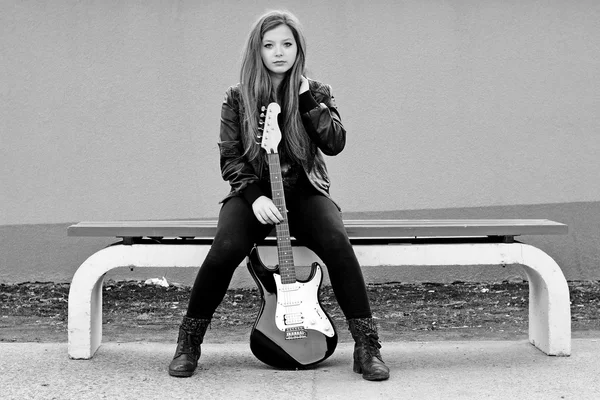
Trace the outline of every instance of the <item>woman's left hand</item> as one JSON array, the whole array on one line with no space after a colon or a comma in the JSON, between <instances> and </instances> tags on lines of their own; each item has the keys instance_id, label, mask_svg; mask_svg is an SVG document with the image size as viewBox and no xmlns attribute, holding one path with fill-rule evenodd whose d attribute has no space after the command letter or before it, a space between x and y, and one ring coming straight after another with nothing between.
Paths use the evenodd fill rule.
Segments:
<instances>
[{"instance_id":1,"label":"woman's left hand","mask_svg":"<svg viewBox=\"0 0 600 400\"><path fill-rule=\"evenodd\" d=\"M308 80L305 76L301 75L301 79L299 91L299 94L301 94L309 90L309 84Z\"/></svg>"}]
</instances>

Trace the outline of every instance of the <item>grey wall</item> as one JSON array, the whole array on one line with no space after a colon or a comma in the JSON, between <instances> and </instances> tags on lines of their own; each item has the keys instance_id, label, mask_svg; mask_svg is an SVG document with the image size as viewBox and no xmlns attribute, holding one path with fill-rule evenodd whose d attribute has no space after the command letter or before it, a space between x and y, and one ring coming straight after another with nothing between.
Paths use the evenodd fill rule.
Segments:
<instances>
[{"instance_id":1,"label":"grey wall","mask_svg":"<svg viewBox=\"0 0 600 400\"><path fill-rule=\"evenodd\" d=\"M346 212L401 210L429 216L439 210L510 208L521 211L534 204L555 204L557 209L600 201L600 129L598 83L600 79L600 3L592 0L520 1L487 0L377 1L347 1L343 7L322 1L278 2L302 19L308 41L309 76L331 84L348 134L348 146L341 155L327 160L333 180L332 193ZM241 49L251 23L273 4L267 1L47 1L0 1L0 215L3 280L19 279L14 271L31 269L31 280L41 270L56 268L55 254L73 252L73 244L88 246L87 242L63 238L65 223L85 220L199 218L217 216L218 202L229 189L219 175L217 143L221 100L227 87L237 82ZM581 220L582 232L596 232L587 213L575 208L566 220ZM26 253L16 249L14 232L20 232L43 247L31 245ZM584 260L572 276L585 278L595 269ZM64 279L63 273L50 273L43 279ZM575 239L597 243L595 236Z\"/></svg>"},{"instance_id":2,"label":"grey wall","mask_svg":"<svg viewBox=\"0 0 600 400\"><path fill-rule=\"evenodd\" d=\"M329 160L335 195L348 211L445 208L600 200L599 82L600 78L600 3L593 1L431 1L351 1L341 8L325 2L279 2L296 13L306 28L311 76L331 84L349 134L346 152ZM62 1L42 2L5 0L0 3L0 112L2 180L0 224L49 223L81 220L209 217L217 215L217 203L227 190L219 175L217 145L220 107L225 89L238 81L239 57L249 26L272 2L192 1Z\"/></svg>"}]
</instances>

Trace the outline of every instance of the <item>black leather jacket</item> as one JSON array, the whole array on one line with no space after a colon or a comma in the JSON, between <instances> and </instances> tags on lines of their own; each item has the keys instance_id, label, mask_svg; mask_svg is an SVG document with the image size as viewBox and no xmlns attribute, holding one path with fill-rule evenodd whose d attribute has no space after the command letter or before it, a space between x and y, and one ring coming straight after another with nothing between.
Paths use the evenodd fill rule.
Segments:
<instances>
[{"instance_id":1,"label":"black leather jacket","mask_svg":"<svg viewBox=\"0 0 600 400\"><path fill-rule=\"evenodd\" d=\"M336 155L342 151L345 145L346 133L341 121L330 86L313 80L309 80L309 90L301 95L299 109L304 127L312 142L311 147L312 165L302 165L305 172L311 184L320 192L329 198L330 181L322 154L331 156ZM229 87L226 93L221 112L220 139L219 143L220 155L220 165L223 179L230 182L231 191L221 202L225 201L230 197L242 195L252 204L255 199L264 194L258 185L261 173L258 160L249 161L244 155L242 122L244 117L243 104L240 85Z\"/></svg>"}]
</instances>

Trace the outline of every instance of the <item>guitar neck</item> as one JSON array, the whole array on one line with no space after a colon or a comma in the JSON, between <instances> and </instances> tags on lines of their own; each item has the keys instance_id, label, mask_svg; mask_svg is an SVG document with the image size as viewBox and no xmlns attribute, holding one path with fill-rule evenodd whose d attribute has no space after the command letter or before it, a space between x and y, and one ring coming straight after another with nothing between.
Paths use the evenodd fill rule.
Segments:
<instances>
[{"instance_id":1,"label":"guitar neck","mask_svg":"<svg viewBox=\"0 0 600 400\"><path fill-rule=\"evenodd\" d=\"M279 155L278 153L268 153L267 155L269 166L270 178L272 194L274 203L281 213L284 218L282 222L276 225L277 244L279 268L282 284L289 284L296 283L296 277L290 235L284 191Z\"/></svg>"}]
</instances>

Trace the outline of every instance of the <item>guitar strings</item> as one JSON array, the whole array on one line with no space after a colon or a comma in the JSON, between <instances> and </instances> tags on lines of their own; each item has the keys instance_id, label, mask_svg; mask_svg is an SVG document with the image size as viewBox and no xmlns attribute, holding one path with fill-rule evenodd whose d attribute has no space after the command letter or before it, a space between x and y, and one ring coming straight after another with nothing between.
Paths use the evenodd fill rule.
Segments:
<instances>
[{"instance_id":1,"label":"guitar strings","mask_svg":"<svg viewBox=\"0 0 600 400\"><path fill-rule=\"evenodd\" d=\"M273 200L276 206L280 211L283 217L283 221L276 225L277 242L279 269L283 290L282 297L284 308L287 314L291 314L290 305L294 306L292 292L297 281L295 273L292 248L284 194L282 178L278 153L268 153L269 167Z\"/></svg>"}]
</instances>

